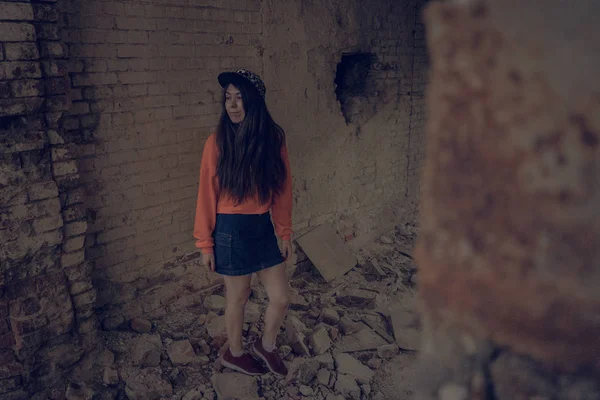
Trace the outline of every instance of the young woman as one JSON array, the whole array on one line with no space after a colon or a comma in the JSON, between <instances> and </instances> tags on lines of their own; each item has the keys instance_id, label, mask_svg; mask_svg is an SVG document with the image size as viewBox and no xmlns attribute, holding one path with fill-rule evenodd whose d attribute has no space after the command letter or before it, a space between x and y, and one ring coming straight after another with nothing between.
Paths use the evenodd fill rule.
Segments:
<instances>
[{"instance_id":1,"label":"young woman","mask_svg":"<svg viewBox=\"0 0 600 400\"><path fill-rule=\"evenodd\" d=\"M283 263L291 253L292 180L284 132L272 119L265 104L265 86L259 76L246 70L219 74L218 81L224 89L223 109L217 131L207 139L202 156L194 235L197 240L196 245L203 252L203 264L224 278L226 297L225 317L229 348L222 358L222 365L250 375L258 375L268 372L261 362L243 350L242 333L245 305L250 295L251 273L257 273L266 290L269 300L264 320L265 326L262 337L252 345L253 353L263 360L270 371L280 375L287 375L286 367L276 353L275 341L287 310L290 294L289 285ZM282 239L281 252L275 233ZM271 213L275 227L271 222Z\"/></svg>"}]
</instances>

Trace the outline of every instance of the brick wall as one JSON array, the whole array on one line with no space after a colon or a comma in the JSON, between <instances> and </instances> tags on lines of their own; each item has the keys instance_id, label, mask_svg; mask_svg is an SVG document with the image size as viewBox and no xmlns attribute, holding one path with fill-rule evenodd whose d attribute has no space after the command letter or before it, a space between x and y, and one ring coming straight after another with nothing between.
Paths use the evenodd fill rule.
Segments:
<instances>
[{"instance_id":1,"label":"brick wall","mask_svg":"<svg viewBox=\"0 0 600 400\"><path fill-rule=\"evenodd\" d=\"M220 111L220 89L215 78L219 71L243 66L261 73L260 51L262 23L259 1L211 2L170 2L154 1L138 2L86 0L67 2L64 10L68 28L64 39L68 47L72 105L65 119L67 134L86 140L78 150L81 180L87 187L89 224L86 242L86 258L95 264L94 276L99 292L97 305L102 313L111 316L111 325L142 314L164 313L167 306L178 307L199 301L198 290L214 281L198 266L199 254L195 252L192 233L200 158L204 141L213 130Z\"/></svg>"},{"instance_id":2,"label":"brick wall","mask_svg":"<svg viewBox=\"0 0 600 400\"><path fill-rule=\"evenodd\" d=\"M276 120L287 130L295 181L294 225L299 234L327 220L337 222L340 234L347 240L376 228L401 197L407 196L408 181L406 152L410 144L418 148L421 129L417 97L412 94L414 69L423 66L415 57L413 33L421 3L414 0L405 2L379 1L376 7L366 7L349 0L334 6L313 5L302 18L289 11L298 8L299 2L223 1L134 1L74 0L64 3L65 28L63 39L67 46L71 106L64 118L65 135L78 141L66 155L78 161L59 163L62 173L69 174L76 165L87 196L84 211L87 219L86 259L94 264L93 278L98 292L97 309L109 328L141 315L161 315L166 311L200 301L201 289L217 282L200 265L192 234L200 158L204 141L213 130L220 112L221 90L215 79L219 71L236 68L249 68L264 76L268 88L267 102ZM367 51L378 55L369 74L369 94L361 106L362 114L369 116L353 126L347 126L341 114L333 83L342 52ZM279 31L295 24L292 32L312 31L310 41L290 49L312 60L301 72L289 56L288 35ZM327 43L325 25L313 26L316 16L333 17L344 14L349 25L337 27L339 38L349 38L347 43ZM296 89L292 97L281 88L285 84ZM337 162L331 155L331 148L337 146ZM323 109L315 108L321 102Z\"/></svg>"},{"instance_id":3,"label":"brick wall","mask_svg":"<svg viewBox=\"0 0 600 400\"><path fill-rule=\"evenodd\" d=\"M62 113L68 106L68 85L63 49L60 41L59 10L56 1L0 1L0 315L0 396L4 399L22 399L51 385L93 345L96 320L94 310L94 290L91 285L89 264L85 263L82 249L86 226L84 220L79 221L80 229L74 231L72 220L81 219L81 199L73 195L73 189L77 187L76 167L62 149L69 140L62 137L61 121Z\"/></svg>"}]
</instances>

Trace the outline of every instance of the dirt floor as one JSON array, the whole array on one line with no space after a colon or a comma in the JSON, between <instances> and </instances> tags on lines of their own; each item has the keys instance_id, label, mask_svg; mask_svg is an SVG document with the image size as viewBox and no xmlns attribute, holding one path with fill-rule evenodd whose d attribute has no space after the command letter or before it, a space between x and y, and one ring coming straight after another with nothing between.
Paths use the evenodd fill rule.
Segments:
<instances>
[{"instance_id":1,"label":"dirt floor","mask_svg":"<svg viewBox=\"0 0 600 400\"><path fill-rule=\"evenodd\" d=\"M291 285L294 293L290 311L277 342L289 368L289 375L282 380L270 374L257 378L246 376L220 367L218 357L226 346L223 315L225 304L222 287L217 287L206 297L204 304L155 321L133 320L129 329L103 332L106 348L95 361L103 366L102 384L105 390L92 396L98 399L170 399L174 400L251 399L281 400L301 399L334 400L352 399L399 400L410 398L413 392L414 372L419 329L413 301L417 278L416 268L410 255L416 238L416 226L402 225L356 252L359 265L343 276L327 283L309 262L292 272ZM255 284L247 307L245 328L247 344L251 344L262 330L262 316L267 303L266 293L260 284Z\"/></svg>"}]
</instances>

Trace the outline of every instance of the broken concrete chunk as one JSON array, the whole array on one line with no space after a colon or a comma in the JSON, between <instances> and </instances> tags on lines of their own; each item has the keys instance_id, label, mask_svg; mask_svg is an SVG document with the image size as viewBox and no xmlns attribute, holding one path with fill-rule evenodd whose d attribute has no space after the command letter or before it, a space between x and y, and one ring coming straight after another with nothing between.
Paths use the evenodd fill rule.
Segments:
<instances>
[{"instance_id":1,"label":"broken concrete chunk","mask_svg":"<svg viewBox=\"0 0 600 400\"><path fill-rule=\"evenodd\" d=\"M181 365L190 364L198 361L197 357L191 344L188 340L183 340L181 341L173 342L167 349L167 353L173 365Z\"/></svg>"},{"instance_id":2,"label":"broken concrete chunk","mask_svg":"<svg viewBox=\"0 0 600 400\"><path fill-rule=\"evenodd\" d=\"M306 385L310 383L317 375L320 367L319 362L313 359L306 360L301 360L299 365L295 373L295 377L297 381L301 384L305 384Z\"/></svg>"},{"instance_id":3,"label":"broken concrete chunk","mask_svg":"<svg viewBox=\"0 0 600 400\"><path fill-rule=\"evenodd\" d=\"M390 345L385 345L378 347L377 351L378 355L381 359L385 359L388 360L392 358L398 354L399 350L399 349L398 345L394 344L388 344Z\"/></svg>"},{"instance_id":4,"label":"broken concrete chunk","mask_svg":"<svg viewBox=\"0 0 600 400\"><path fill-rule=\"evenodd\" d=\"M126 382L125 393L130 400L157 400L163 397L171 397L173 394L173 389L171 384L163 379L158 371L151 371L150 373L144 374L136 374L127 379Z\"/></svg>"},{"instance_id":5,"label":"broken concrete chunk","mask_svg":"<svg viewBox=\"0 0 600 400\"><path fill-rule=\"evenodd\" d=\"M212 389L208 389L204 394L204 399L209 400L217 400L217 396L214 390Z\"/></svg>"},{"instance_id":6,"label":"broken concrete chunk","mask_svg":"<svg viewBox=\"0 0 600 400\"><path fill-rule=\"evenodd\" d=\"M344 352L351 352L372 350L376 350L380 346L388 344L381 336L374 332L369 328L363 325L364 328L358 331L357 333L343 337L339 343L340 350Z\"/></svg>"},{"instance_id":7,"label":"broken concrete chunk","mask_svg":"<svg viewBox=\"0 0 600 400\"><path fill-rule=\"evenodd\" d=\"M330 330L330 336L332 340L332 341L336 341L338 339L339 335L339 331L336 327L332 327Z\"/></svg>"},{"instance_id":8,"label":"broken concrete chunk","mask_svg":"<svg viewBox=\"0 0 600 400\"><path fill-rule=\"evenodd\" d=\"M360 399L361 390L356 381L352 376L343 374L339 374L336 382L334 387L336 391L343 395L345 399L349 399L358 400Z\"/></svg>"},{"instance_id":9,"label":"broken concrete chunk","mask_svg":"<svg viewBox=\"0 0 600 400\"><path fill-rule=\"evenodd\" d=\"M314 332L310 337L310 343L315 355L320 355L325 353L329 349L332 344L328 333L325 328L320 328Z\"/></svg>"},{"instance_id":10,"label":"broken concrete chunk","mask_svg":"<svg viewBox=\"0 0 600 400\"><path fill-rule=\"evenodd\" d=\"M328 369L323 368L318 371L317 376L317 380L321 385L328 386L331 377L331 373Z\"/></svg>"},{"instance_id":11,"label":"broken concrete chunk","mask_svg":"<svg viewBox=\"0 0 600 400\"><path fill-rule=\"evenodd\" d=\"M202 390L198 387L193 389L184 395L181 400L202 400L203 396L203 394Z\"/></svg>"},{"instance_id":12,"label":"broken concrete chunk","mask_svg":"<svg viewBox=\"0 0 600 400\"><path fill-rule=\"evenodd\" d=\"M293 316L289 316L286 322L286 327L287 339L289 344L292 348L296 354L303 356L304 355L310 355L310 352L305 342L305 332L309 331L306 327L298 318Z\"/></svg>"},{"instance_id":13,"label":"broken concrete chunk","mask_svg":"<svg viewBox=\"0 0 600 400\"><path fill-rule=\"evenodd\" d=\"M358 383L363 384L369 384L373 378L374 372L368 367L350 355L345 353L340 353L335 356L336 371L340 374L347 374L355 378Z\"/></svg>"},{"instance_id":14,"label":"broken concrete chunk","mask_svg":"<svg viewBox=\"0 0 600 400\"><path fill-rule=\"evenodd\" d=\"M339 322L339 326L341 331L344 335L349 335L359 331L361 329L359 324L356 323L347 317L345 316L341 318Z\"/></svg>"},{"instance_id":15,"label":"broken concrete chunk","mask_svg":"<svg viewBox=\"0 0 600 400\"><path fill-rule=\"evenodd\" d=\"M318 319L321 314L321 312L316 308L312 308L314 309L310 309L307 314L308 314L309 317L316 320L317 319Z\"/></svg>"},{"instance_id":16,"label":"broken concrete chunk","mask_svg":"<svg viewBox=\"0 0 600 400\"><path fill-rule=\"evenodd\" d=\"M119 375L117 370L113 368L109 367L104 368L103 379L104 384L111 386L114 386L118 385L119 381Z\"/></svg>"},{"instance_id":17,"label":"broken concrete chunk","mask_svg":"<svg viewBox=\"0 0 600 400\"><path fill-rule=\"evenodd\" d=\"M207 321L206 325L205 325L208 333L213 339L226 336L225 323L225 316L215 316Z\"/></svg>"},{"instance_id":18,"label":"broken concrete chunk","mask_svg":"<svg viewBox=\"0 0 600 400\"><path fill-rule=\"evenodd\" d=\"M304 396L309 396L313 395L313 389L310 387L305 385L301 385L299 389L299 392Z\"/></svg>"},{"instance_id":19,"label":"broken concrete chunk","mask_svg":"<svg viewBox=\"0 0 600 400\"><path fill-rule=\"evenodd\" d=\"M248 400L259 399L258 392L257 378L239 373L217 373L212 376L211 381L219 399L244 400Z\"/></svg>"},{"instance_id":20,"label":"broken concrete chunk","mask_svg":"<svg viewBox=\"0 0 600 400\"><path fill-rule=\"evenodd\" d=\"M113 365L115 360L115 356L113 352L112 351L108 349L104 349L100 355L98 360L99 364L103 366L108 367Z\"/></svg>"},{"instance_id":21,"label":"broken concrete chunk","mask_svg":"<svg viewBox=\"0 0 600 400\"><path fill-rule=\"evenodd\" d=\"M326 308L322 310L321 315L321 320L325 323L332 326L337 325L340 320L340 318L338 313L335 309L331 308Z\"/></svg>"},{"instance_id":22,"label":"broken concrete chunk","mask_svg":"<svg viewBox=\"0 0 600 400\"><path fill-rule=\"evenodd\" d=\"M371 386L368 384L364 384L362 385L361 386L361 391L364 397L367 399L371 392Z\"/></svg>"},{"instance_id":23,"label":"broken concrete chunk","mask_svg":"<svg viewBox=\"0 0 600 400\"><path fill-rule=\"evenodd\" d=\"M382 364L383 362L381 359L377 358L371 358L367 363L367 364L370 368L375 370L379 368Z\"/></svg>"},{"instance_id":24,"label":"broken concrete chunk","mask_svg":"<svg viewBox=\"0 0 600 400\"><path fill-rule=\"evenodd\" d=\"M224 310L226 305L226 301L224 297L223 296L215 295L210 295L205 298L203 303L205 307L209 310L217 311Z\"/></svg>"},{"instance_id":25,"label":"broken concrete chunk","mask_svg":"<svg viewBox=\"0 0 600 400\"><path fill-rule=\"evenodd\" d=\"M320 365L321 368L325 368L331 371L334 367L334 360L330 353L326 353L321 355L314 357L314 360L318 361Z\"/></svg>"},{"instance_id":26,"label":"broken concrete chunk","mask_svg":"<svg viewBox=\"0 0 600 400\"><path fill-rule=\"evenodd\" d=\"M376 280L378 280L387 276L388 275L384 272L376 261L375 259L371 261L367 261L361 265L365 275L365 279L370 282Z\"/></svg>"},{"instance_id":27,"label":"broken concrete chunk","mask_svg":"<svg viewBox=\"0 0 600 400\"><path fill-rule=\"evenodd\" d=\"M287 358L290 353L291 353L292 349L291 347L287 345L284 345L279 348L279 350L280 356L283 358Z\"/></svg>"},{"instance_id":28,"label":"broken concrete chunk","mask_svg":"<svg viewBox=\"0 0 600 400\"><path fill-rule=\"evenodd\" d=\"M407 308L401 306L397 306L390 309L392 325L394 332L394 336L397 344L401 349L410 350L418 350L420 347L420 327L419 318L416 312Z\"/></svg>"},{"instance_id":29,"label":"broken concrete chunk","mask_svg":"<svg viewBox=\"0 0 600 400\"><path fill-rule=\"evenodd\" d=\"M310 307L308 303L304 297L296 293L292 293L291 295L290 302L290 309L295 310L300 310L304 311L309 310Z\"/></svg>"},{"instance_id":30,"label":"broken concrete chunk","mask_svg":"<svg viewBox=\"0 0 600 400\"><path fill-rule=\"evenodd\" d=\"M336 299L337 303L343 305L347 307L353 307L365 309L367 308L371 308L374 306L377 293L370 291L362 289L352 288L347 288L340 293Z\"/></svg>"},{"instance_id":31,"label":"broken concrete chunk","mask_svg":"<svg viewBox=\"0 0 600 400\"><path fill-rule=\"evenodd\" d=\"M329 282L336 278L341 276L348 272L357 264L357 260L346 245L342 241L333 228L330 223L325 223L297 239L297 242L324 279Z\"/></svg>"},{"instance_id":32,"label":"broken concrete chunk","mask_svg":"<svg viewBox=\"0 0 600 400\"><path fill-rule=\"evenodd\" d=\"M130 321L130 326L133 331L140 333L147 333L151 332L152 328L152 323L149 321L144 319L136 318L135 318Z\"/></svg>"},{"instance_id":33,"label":"broken concrete chunk","mask_svg":"<svg viewBox=\"0 0 600 400\"><path fill-rule=\"evenodd\" d=\"M132 355L133 361L143 367L154 367L158 366L161 360L161 355L162 341L159 335L142 334L136 341L134 346Z\"/></svg>"}]
</instances>

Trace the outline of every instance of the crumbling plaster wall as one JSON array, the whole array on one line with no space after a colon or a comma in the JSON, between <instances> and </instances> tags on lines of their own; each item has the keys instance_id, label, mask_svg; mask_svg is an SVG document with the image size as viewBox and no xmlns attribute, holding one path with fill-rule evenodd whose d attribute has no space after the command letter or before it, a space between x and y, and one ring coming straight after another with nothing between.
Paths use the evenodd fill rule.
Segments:
<instances>
[{"instance_id":1,"label":"crumbling plaster wall","mask_svg":"<svg viewBox=\"0 0 600 400\"><path fill-rule=\"evenodd\" d=\"M327 221L335 221L343 236L362 235L404 218L413 218L419 190L415 182L423 155L425 114L423 95L426 81L427 59L420 13L423 1L388 1L358 2L349 0L320 2L274 1L264 1L264 67L266 80L270 83L269 98L271 108L288 132L295 178L295 228L301 231ZM363 96L349 100L359 121L347 123L336 98L336 72L343 55L356 53L371 54L374 62L370 65Z\"/></svg>"},{"instance_id":2,"label":"crumbling plaster wall","mask_svg":"<svg viewBox=\"0 0 600 400\"><path fill-rule=\"evenodd\" d=\"M593 399L600 398L600 250L600 182L600 82L596 76L600 65L600 33L596 19L600 11L598 2L581 0L575 3L548 0L541 8L534 2L455 1L433 3L426 12L429 46L432 59L432 78L428 92L429 118L427 124L428 146L423 182L420 231L417 248L424 328L420 390L421 399Z\"/></svg>"}]
</instances>

